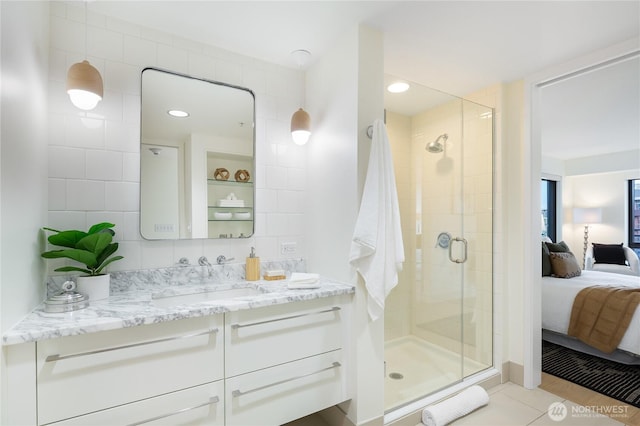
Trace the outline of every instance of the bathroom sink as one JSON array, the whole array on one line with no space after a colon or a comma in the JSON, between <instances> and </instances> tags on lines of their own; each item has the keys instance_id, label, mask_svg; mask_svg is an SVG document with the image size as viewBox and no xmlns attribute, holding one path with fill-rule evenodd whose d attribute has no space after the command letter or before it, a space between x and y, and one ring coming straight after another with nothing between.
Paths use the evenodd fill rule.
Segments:
<instances>
[{"instance_id":1,"label":"bathroom sink","mask_svg":"<svg viewBox=\"0 0 640 426\"><path fill-rule=\"evenodd\" d=\"M264 294L264 292L251 287L244 287L240 288L231 288L178 295L162 296L164 295L152 296L152 302L155 306L162 307L167 307L188 304L204 303L214 301L226 300L249 297Z\"/></svg>"}]
</instances>

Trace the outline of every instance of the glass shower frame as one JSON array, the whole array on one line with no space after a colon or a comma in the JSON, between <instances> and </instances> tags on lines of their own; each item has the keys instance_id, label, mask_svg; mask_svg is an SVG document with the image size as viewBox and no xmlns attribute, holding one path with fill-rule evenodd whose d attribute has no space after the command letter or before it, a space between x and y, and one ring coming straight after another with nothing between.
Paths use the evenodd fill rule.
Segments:
<instances>
[{"instance_id":1,"label":"glass shower frame","mask_svg":"<svg viewBox=\"0 0 640 426\"><path fill-rule=\"evenodd\" d=\"M421 93L411 95L424 97L424 105L412 110L403 107L401 96L387 95L385 101L387 129L393 153L402 223L406 261L397 286L387 300L385 310L385 412L391 411L457 383L468 377L493 366L493 110L486 106L412 83L410 88ZM442 145L442 152L429 152L426 146L437 141Z\"/></svg>"}]
</instances>

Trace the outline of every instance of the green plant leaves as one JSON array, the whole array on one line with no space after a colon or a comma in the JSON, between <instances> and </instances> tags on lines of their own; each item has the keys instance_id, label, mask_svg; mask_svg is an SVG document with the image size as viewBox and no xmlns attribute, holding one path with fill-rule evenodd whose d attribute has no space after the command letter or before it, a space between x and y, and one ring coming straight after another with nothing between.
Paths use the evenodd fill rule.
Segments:
<instances>
[{"instance_id":1,"label":"green plant leaves","mask_svg":"<svg viewBox=\"0 0 640 426\"><path fill-rule=\"evenodd\" d=\"M66 266L55 269L56 271L63 272L77 271L87 273L90 275L97 275L109 264L117 260L123 259L122 255L108 258L118 250L118 243L111 243L115 232L111 229L115 224L104 222L90 227L89 231L85 232L76 230L60 231L50 228L42 228L56 233L48 237L48 241L54 245L68 248L64 250L52 250L41 253L42 257L51 259L56 258L67 258L86 265L87 269L71 266Z\"/></svg>"},{"instance_id":2,"label":"green plant leaves","mask_svg":"<svg viewBox=\"0 0 640 426\"><path fill-rule=\"evenodd\" d=\"M75 247L82 250L86 250L93 253L97 257L105 250L112 240L112 236L108 233L97 233L93 234L90 234L78 241Z\"/></svg>"},{"instance_id":3,"label":"green plant leaves","mask_svg":"<svg viewBox=\"0 0 640 426\"><path fill-rule=\"evenodd\" d=\"M97 258L95 254L91 252L85 250L77 249L67 249L63 250L54 250L47 252L42 253L42 257L47 258L68 258L84 264L89 268L95 268L97 265Z\"/></svg>"},{"instance_id":4,"label":"green plant leaves","mask_svg":"<svg viewBox=\"0 0 640 426\"><path fill-rule=\"evenodd\" d=\"M48 237L48 241L52 244L58 246L73 248L75 248L78 242L88 235L87 233L81 231L73 230L63 231L52 235Z\"/></svg>"}]
</instances>

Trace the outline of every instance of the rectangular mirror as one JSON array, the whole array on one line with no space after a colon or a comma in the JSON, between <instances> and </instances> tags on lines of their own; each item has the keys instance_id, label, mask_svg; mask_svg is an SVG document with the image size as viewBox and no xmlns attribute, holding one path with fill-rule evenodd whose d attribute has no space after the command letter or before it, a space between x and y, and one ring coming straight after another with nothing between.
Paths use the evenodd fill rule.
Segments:
<instances>
[{"instance_id":1,"label":"rectangular mirror","mask_svg":"<svg viewBox=\"0 0 640 426\"><path fill-rule=\"evenodd\" d=\"M143 239L246 238L254 233L255 132L254 128L255 98L251 90L222 83L200 79L152 68L142 70L141 109L140 188L140 228Z\"/></svg>"}]
</instances>

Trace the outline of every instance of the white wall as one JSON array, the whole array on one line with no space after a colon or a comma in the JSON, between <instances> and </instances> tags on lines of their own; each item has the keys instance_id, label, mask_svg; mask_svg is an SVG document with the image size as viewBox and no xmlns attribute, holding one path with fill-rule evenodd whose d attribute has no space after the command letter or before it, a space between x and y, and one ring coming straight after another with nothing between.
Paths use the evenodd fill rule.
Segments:
<instances>
[{"instance_id":1,"label":"white wall","mask_svg":"<svg viewBox=\"0 0 640 426\"><path fill-rule=\"evenodd\" d=\"M563 225L563 238L579 259L583 252L584 230L584 224L574 223L571 212L574 207L597 207L602 209L602 223L590 225L589 230L589 243L623 244L628 245L628 232L627 227L628 207L627 203L628 191L628 180L640 178L640 169L635 170L570 176L565 177L563 181L563 195L562 204L565 211L565 221Z\"/></svg>"},{"instance_id":2,"label":"white wall","mask_svg":"<svg viewBox=\"0 0 640 426\"><path fill-rule=\"evenodd\" d=\"M46 220L47 187L46 182L47 164L46 159L47 127L46 101L47 97L48 41L48 4L44 2L0 2L0 40L1 44L0 63L0 130L0 333L4 331L28 312L44 297L45 290L43 285L44 265L37 254L41 247L40 228ZM5 406L8 397L5 369L5 350L0 352L0 406ZM5 413L0 413L0 424L2 420Z\"/></svg>"},{"instance_id":3,"label":"white wall","mask_svg":"<svg viewBox=\"0 0 640 426\"><path fill-rule=\"evenodd\" d=\"M495 219L502 222L504 226L500 239L503 256L495 256L496 267L504 277L501 302L496 304L496 316L505 328L496 331L505 336L502 347L505 352L503 358L519 365L524 365L523 338L525 333L523 315L525 307L523 271L525 260L523 255L524 247L522 220L524 214L522 206L524 179L523 174L524 162L532 161L523 154L522 144L524 128L523 117L524 93L523 80L505 85L504 96L504 114L502 122L503 152L501 163L504 171L502 179L497 179L497 198L503 207L501 215Z\"/></svg>"},{"instance_id":4,"label":"white wall","mask_svg":"<svg viewBox=\"0 0 640 426\"><path fill-rule=\"evenodd\" d=\"M1 265L2 331L6 330L42 300L44 294L43 277L43 264L39 256L41 238L40 227L45 225L47 192L46 181L47 165L46 146L48 138L47 109L47 96L48 4L44 2L2 2L2 102L1 165Z\"/></svg>"},{"instance_id":5,"label":"white wall","mask_svg":"<svg viewBox=\"0 0 640 426\"><path fill-rule=\"evenodd\" d=\"M356 278L348 263L349 249L359 205L360 195L371 142L366 136L366 127L383 116L383 50L381 33L361 26L348 32L307 72L307 106L312 119L313 133L308 144L308 189L306 201L307 225L306 239L309 255L309 269L346 281L356 282ZM384 382L383 317L372 323L368 319L366 307L366 291L361 282L357 282L353 320L351 357L354 367L350 395L355 399L344 408L352 422L359 425L370 421L382 424L384 401Z\"/></svg>"},{"instance_id":6,"label":"white wall","mask_svg":"<svg viewBox=\"0 0 640 426\"><path fill-rule=\"evenodd\" d=\"M104 99L93 112L83 114L71 106L64 91L66 72L70 65L84 58L85 21L83 8L70 3L51 2L50 94L49 193L49 216L41 225L63 228L83 228L104 220L113 221L124 259L111 265L112 270L126 270L169 266L185 255L193 264L201 254L213 260L220 254L240 260L245 258L253 245L261 259L281 258L279 246L282 241L297 243L297 251L291 257L305 257L303 200L306 188L306 149L292 144L288 127L291 115L302 103L304 88L303 73L232 53L223 49L198 43L93 13L88 3L88 59L102 74L105 87ZM140 74L143 68L150 66L247 87L256 94L257 171L256 176L256 232L253 238L237 240L145 241L139 235L139 156Z\"/></svg>"}]
</instances>

